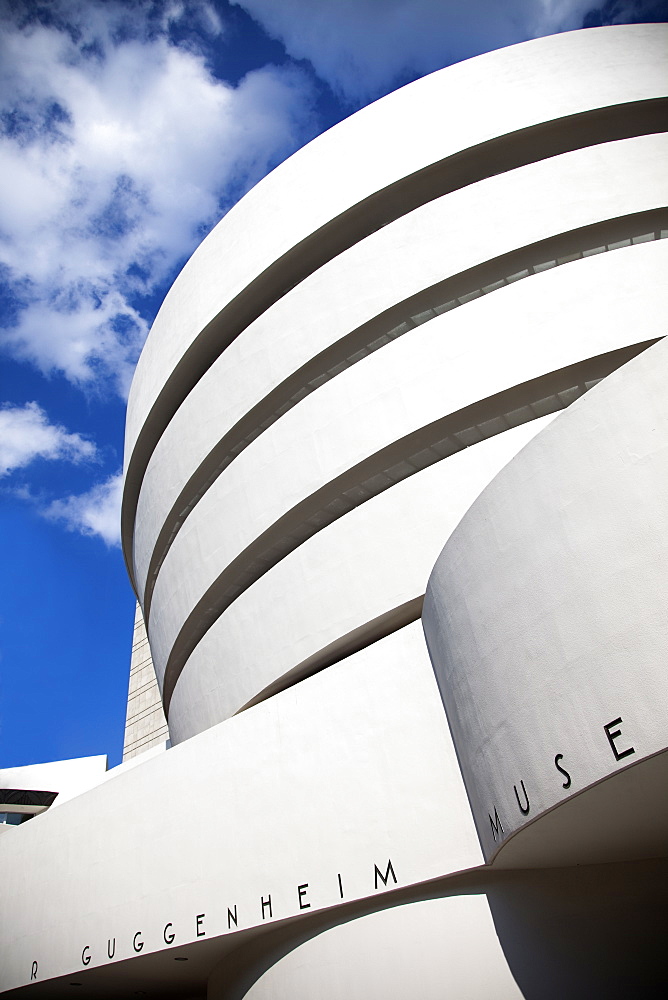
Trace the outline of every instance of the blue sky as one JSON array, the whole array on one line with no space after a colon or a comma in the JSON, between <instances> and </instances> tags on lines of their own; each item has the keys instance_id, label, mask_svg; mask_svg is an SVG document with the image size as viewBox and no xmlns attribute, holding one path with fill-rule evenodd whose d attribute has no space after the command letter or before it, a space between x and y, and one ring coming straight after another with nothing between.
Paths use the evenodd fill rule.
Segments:
<instances>
[{"instance_id":1,"label":"blue sky","mask_svg":"<svg viewBox=\"0 0 668 1000\"><path fill-rule=\"evenodd\" d=\"M175 0L0 0L0 479L2 566L0 601L0 767L107 752L113 765L121 756L134 603L117 540L125 399L142 342L167 288L201 239L243 193L301 145L359 108L411 80L456 61L529 38L582 26L667 19L667 0L610 0L597 7L587 0Z\"/></svg>"}]
</instances>

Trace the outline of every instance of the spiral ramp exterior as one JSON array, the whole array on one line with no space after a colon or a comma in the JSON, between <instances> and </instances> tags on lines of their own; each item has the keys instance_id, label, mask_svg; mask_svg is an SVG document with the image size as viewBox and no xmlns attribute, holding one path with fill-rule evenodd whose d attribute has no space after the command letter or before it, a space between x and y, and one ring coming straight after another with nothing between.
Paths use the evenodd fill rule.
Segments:
<instances>
[{"instance_id":1,"label":"spiral ramp exterior","mask_svg":"<svg viewBox=\"0 0 668 1000\"><path fill-rule=\"evenodd\" d=\"M668 236L667 31L655 24L571 32L494 52L433 74L381 100L315 140L267 177L225 217L191 258L164 301L139 362L128 405L122 546L143 615L172 746L169 752L127 762L107 782L1 838L2 876L41 906L0 917L11 955L0 977L7 995L70 996L70 981L86 985L89 995L233 998L548 998L601 996L621 984L634 996L656 996L666 824L660 793L666 727L659 712L664 631L667 413L665 403ZM61 865L49 866L48 844L69 843ZM58 904L68 918L53 926Z\"/></svg>"}]
</instances>

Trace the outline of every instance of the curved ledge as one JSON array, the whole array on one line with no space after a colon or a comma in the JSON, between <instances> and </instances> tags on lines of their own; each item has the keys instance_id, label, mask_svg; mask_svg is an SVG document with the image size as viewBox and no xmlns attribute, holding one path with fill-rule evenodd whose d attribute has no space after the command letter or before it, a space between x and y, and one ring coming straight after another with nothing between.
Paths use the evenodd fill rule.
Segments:
<instances>
[{"instance_id":1,"label":"curved ledge","mask_svg":"<svg viewBox=\"0 0 668 1000\"><path fill-rule=\"evenodd\" d=\"M510 252L452 276L419 292L386 310L319 353L272 390L226 432L185 484L164 521L154 547L147 571L143 599L144 614L148 620L154 586L161 567L178 532L193 509L215 480L259 435L308 395L343 371L400 336L442 314L524 278L578 259L639 243L668 237L668 208L608 220L558 235Z\"/></svg>"},{"instance_id":2,"label":"curved ledge","mask_svg":"<svg viewBox=\"0 0 668 1000\"><path fill-rule=\"evenodd\" d=\"M467 149L428 166L375 193L337 217L303 240L249 283L246 288L222 309L185 351L170 373L145 419L133 445L126 470L121 522L124 555L129 574L135 585L131 553L132 528L141 484L152 451L181 402L218 356L244 328L298 282L347 248L389 222L440 196L493 175L579 148L665 130L667 99L652 99L598 109L535 125Z\"/></svg>"},{"instance_id":3,"label":"curved ledge","mask_svg":"<svg viewBox=\"0 0 668 1000\"><path fill-rule=\"evenodd\" d=\"M668 853L668 800L665 795L666 778L668 774L668 750L661 750L592 782L569 797L555 804L512 833L496 850L488 862L498 869L533 868L580 865L594 863L603 864L632 859L665 857ZM623 812L619 807L620 802L626 803Z\"/></svg>"},{"instance_id":4,"label":"curved ledge","mask_svg":"<svg viewBox=\"0 0 668 1000\"><path fill-rule=\"evenodd\" d=\"M172 368L205 326L256 277L323 226L380 191L458 153L496 138L592 111L665 98L665 26L655 24L611 27L564 33L533 40L455 64L395 91L314 139L264 178L232 209L196 251L170 290L147 340L132 389L126 445L132 452L135 437ZM335 169L336 185L318 183L320 176ZM232 246L225 270L221 273L216 260ZM216 280L201 284L213 266ZM395 142L398 128L404 141Z\"/></svg>"},{"instance_id":5,"label":"curved ledge","mask_svg":"<svg viewBox=\"0 0 668 1000\"><path fill-rule=\"evenodd\" d=\"M424 595L419 595L413 599L388 611L332 642L288 671L261 691L240 708L236 714L245 711L272 696L356 653L420 618L422 611Z\"/></svg>"},{"instance_id":6,"label":"curved ledge","mask_svg":"<svg viewBox=\"0 0 668 1000\"><path fill-rule=\"evenodd\" d=\"M591 257L503 288L497 296L486 296L415 330L333 379L258 438L209 490L172 547L156 584L148 626L155 669L161 680L175 640L191 611L227 567L285 514L355 466L421 428L516 385L627 346L637 328L637 316L644 316L643 340L655 339L665 333L665 316L661 308L666 291L663 279L668 241L663 240ZM342 501L332 496L332 511L312 510L313 523L296 527L296 539L355 506L366 484L352 481ZM395 482L411 473L410 455L399 453L387 470ZM461 442L467 444L484 436L476 427ZM432 461L415 451L415 466ZM376 482L368 484L375 495Z\"/></svg>"},{"instance_id":7,"label":"curved ledge","mask_svg":"<svg viewBox=\"0 0 668 1000\"><path fill-rule=\"evenodd\" d=\"M213 582L191 611L177 635L166 663L162 683L163 704L167 715L176 682L187 660L204 635L225 610L249 587L292 550L339 517L411 475L465 448L534 418L563 408L600 380L655 342L651 341L632 345L578 363L510 388L446 416L390 444L336 478L298 504L277 520L238 555Z\"/></svg>"},{"instance_id":8,"label":"curved ledge","mask_svg":"<svg viewBox=\"0 0 668 1000\"><path fill-rule=\"evenodd\" d=\"M555 819L576 793L600 783L612 790L629 763L647 761L666 750L665 718L660 708L666 701L666 524L668 516L666 461L668 341L663 339L608 378L556 420L507 465L478 497L445 545L431 575L425 599L423 626L485 855L490 859L512 836L551 810ZM558 837L543 844L554 852L553 863L560 863ZM665 837L665 828L638 812L638 818ZM595 809L580 831L584 838L596 817ZM511 857L521 858L522 840L518 835ZM635 809L625 802L628 823L635 823ZM660 299L648 299L647 309L660 309ZM600 829L594 840L603 843L608 835ZM640 845L624 837L635 853Z\"/></svg>"},{"instance_id":9,"label":"curved ledge","mask_svg":"<svg viewBox=\"0 0 668 1000\"><path fill-rule=\"evenodd\" d=\"M480 492L518 451L558 415L549 414L506 431L418 472L354 509L296 548L245 591L215 622L192 653L180 675L170 705L170 736L176 744L230 717L294 668L335 645L342 636L357 635L359 630L423 593L430 573L443 544Z\"/></svg>"}]
</instances>

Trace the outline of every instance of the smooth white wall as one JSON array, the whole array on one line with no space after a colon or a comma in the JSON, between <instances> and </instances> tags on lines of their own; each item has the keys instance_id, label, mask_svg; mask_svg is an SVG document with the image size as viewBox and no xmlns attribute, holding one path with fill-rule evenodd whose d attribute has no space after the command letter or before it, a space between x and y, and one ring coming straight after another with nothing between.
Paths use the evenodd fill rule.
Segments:
<instances>
[{"instance_id":1,"label":"smooth white wall","mask_svg":"<svg viewBox=\"0 0 668 1000\"><path fill-rule=\"evenodd\" d=\"M98 784L104 779L107 768L107 755L98 755L52 762L0 769L0 802L3 788L57 792L57 797L54 806Z\"/></svg>"},{"instance_id":2,"label":"smooth white wall","mask_svg":"<svg viewBox=\"0 0 668 1000\"><path fill-rule=\"evenodd\" d=\"M107 941L116 938L115 963L134 957L133 935L140 930L144 956L168 949L162 934L167 921L173 924L175 947L197 940L196 916L202 913L205 940L227 936L227 907L237 905L239 931L300 915L298 885L308 883L309 913L341 903L337 874L342 874L345 902L387 891L374 876L374 864L384 872L390 858L399 885L407 885L480 865L482 856L420 626L417 622L352 657L171 750L117 774L102 785L4 834L0 851L0 879L5 897L21 904L0 908L0 939L3 944L0 991L28 984L33 960L39 962L39 980L86 971L81 958L84 946L90 947L90 969L108 964ZM262 919L261 897L272 896L272 916Z\"/></svg>"},{"instance_id":3,"label":"smooth white wall","mask_svg":"<svg viewBox=\"0 0 668 1000\"><path fill-rule=\"evenodd\" d=\"M668 697L665 663L668 650L665 598L668 587L668 408L667 401L668 341L663 340L613 374L559 416L504 468L476 501L446 544L430 578L423 614L425 633L487 859L492 857L504 841L543 814L580 793L585 807L588 789L605 779L616 780L628 766L643 766L667 747L664 706ZM663 792L668 755L663 755L651 769L652 783L644 788L624 828L625 849L632 853L650 825L665 848L667 820ZM585 817L587 838L603 847L609 837L610 807ZM611 787L617 810L625 814L634 795L633 782ZM579 834L576 821L561 831L576 846ZM516 863L521 863L522 833L517 836ZM641 790L643 779L639 770L635 784Z\"/></svg>"},{"instance_id":4,"label":"smooth white wall","mask_svg":"<svg viewBox=\"0 0 668 1000\"><path fill-rule=\"evenodd\" d=\"M521 1000L523 996L512 975L499 942L486 896L480 893L431 900L395 907L342 924L322 933L288 954L265 973L245 995L250 1000L384 1000L441 1000L449 996L471 1000ZM207 1000L220 1000L226 993L218 991L213 976Z\"/></svg>"}]
</instances>

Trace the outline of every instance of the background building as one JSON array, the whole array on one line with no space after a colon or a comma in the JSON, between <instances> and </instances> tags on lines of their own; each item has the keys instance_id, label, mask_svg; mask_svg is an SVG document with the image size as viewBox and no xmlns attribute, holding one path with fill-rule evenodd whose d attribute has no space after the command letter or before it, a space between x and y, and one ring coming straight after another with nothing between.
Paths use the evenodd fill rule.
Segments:
<instances>
[{"instance_id":1,"label":"background building","mask_svg":"<svg viewBox=\"0 0 668 1000\"><path fill-rule=\"evenodd\" d=\"M665 272L668 248L665 27L641 25L577 32L534 41L450 67L382 99L311 143L253 189L206 239L173 285L146 343L129 398L123 519L125 554L139 601L124 763L103 783L1 838L3 883L26 904L0 918L9 957L0 980L8 995L64 996L85 985L88 996L225 997L589 997L622 988L634 996L654 996L664 978L662 928L666 836L664 704L666 523ZM154 700L143 620L165 715Z\"/></svg>"},{"instance_id":2,"label":"background building","mask_svg":"<svg viewBox=\"0 0 668 1000\"><path fill-rule=\"evenodd\" d=\"M137 605L134 624L126 721L123 750L123 762L157 747L164 747L169 738L169 734L153 664L141 607Z\"/></svg>"}]
</instances>

